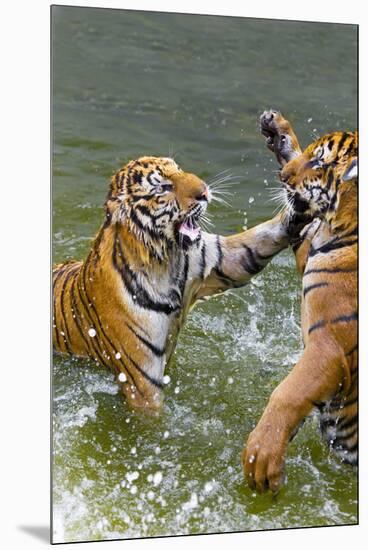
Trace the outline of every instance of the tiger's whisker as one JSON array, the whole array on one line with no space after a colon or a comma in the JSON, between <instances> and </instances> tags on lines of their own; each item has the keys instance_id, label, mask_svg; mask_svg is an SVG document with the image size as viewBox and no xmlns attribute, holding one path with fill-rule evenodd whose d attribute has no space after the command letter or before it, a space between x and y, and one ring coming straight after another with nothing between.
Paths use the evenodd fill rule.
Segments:
<instances>
[{"instance_id":1,"label":"tiger's whisker","mask_svg":"<svg viewBox=\"0 0 368 550\"><path fill-rule=\"evenodd\" d=\"M223 204L231 208L233 206L230 203L221 197L218 197L214 196L213 198L213 202L217 202L221 204Z\"/></svg>"}]
</instances>

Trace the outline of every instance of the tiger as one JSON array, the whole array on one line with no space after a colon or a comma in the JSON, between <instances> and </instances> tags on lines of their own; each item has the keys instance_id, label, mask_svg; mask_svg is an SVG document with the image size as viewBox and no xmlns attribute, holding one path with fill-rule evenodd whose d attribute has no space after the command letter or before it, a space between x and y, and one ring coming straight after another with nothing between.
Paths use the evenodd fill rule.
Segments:
<instances>
[{"instance_id":1,"label":"tiger","mask_svg":"<svg viewBox=\"0 0 368 550\"><path fill-rule=\"evenodd\" d=\"M163 389L170 377L164 374L174 351L179 333L190 309L197 301L244 285L264 268L275 255L288 246L294 225L281 214L241 233L225 236L206 232L200 225L209 204L216 194L215 189L194 174L183 171L172 158L144 156L126 164L112 176L104 208L104 220L84 261L74 260L56 265L53 271L53 347L59 353L90 358L112 370L129 406L155 414L161 409L163 401Z\"/></svg>"},{"instance_id":2,"label":"tiger","mask_svg":"<svg viewBox=\"0 0 368 550\"><path fill-rule=\"evenodd\" d=\"M277 493L284 482L285 458L287 447L306 417L314 410L318 411L322 436L332 450L343 462L358 465L358 411L357 258L358 236L357 205L358 183L358 132L338 131L326 134L309 145L303 153L289 122L277 110L263 112L260 121L261 131L270 150L274 152L280 165L279 175L287 210L313 220L291 244L295 254L297 269L302 277L301 322L304 350L298 362L273 392L258 423L247 439L242 454L242 461L245 478L249 487L261 493L268 490Z\"/></svg>"}]
</instances>

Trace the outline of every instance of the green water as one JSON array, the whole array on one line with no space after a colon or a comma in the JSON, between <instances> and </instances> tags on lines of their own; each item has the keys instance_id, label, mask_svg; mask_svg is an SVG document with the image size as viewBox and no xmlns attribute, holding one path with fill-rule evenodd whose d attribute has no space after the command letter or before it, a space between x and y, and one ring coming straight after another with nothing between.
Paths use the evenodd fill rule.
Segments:
<instances>
[{"instance_id":1,"label":"green water","mask_svg":"<svg viewBox=\"0 0 368 550\"><path fill-rule=\"evenodd\" d=\"M277 107L292 121L303 144L333 129L356 129L356 29L350 26L57 7L53 9L53 126L53 203L54 261L85 257L103 215L102 207L110 175L128 160L146 154L173 155L182 167L207 179L228 168L240 183L230 188L229 206L209 206L216 231L226 234L241 230L246 214L250 226L273 215L269 188L275 186L275 164L258 133L257 118L264 108ZM239 459L245 438L255 424L273 388L284 377L301 353L300 326L300 283L290 251L285 251L245 288L222 295L197 306L190 315L170 367L164 409L160 418L148 418L127 409L109 372L86 361L54 357L54 434L53 490L54 542L194 533L255 530L318 525L355 524L357 517L357 471L340 464L320 441L316 416L309 418L291 445L287 461L287 485L277 497L257 496L245 487Z\"/></svg>"}]
</instances>

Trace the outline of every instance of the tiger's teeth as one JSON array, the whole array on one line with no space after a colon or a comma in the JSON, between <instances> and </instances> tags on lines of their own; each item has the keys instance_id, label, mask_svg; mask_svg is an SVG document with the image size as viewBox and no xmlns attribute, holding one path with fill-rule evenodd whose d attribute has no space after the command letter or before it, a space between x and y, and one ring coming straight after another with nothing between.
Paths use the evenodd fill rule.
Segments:
<instances>
[{"instance_id":1,"label":"tiger's teeth","mask_svg":"<svg viewBox=\"0 0 368 550\"><path fill-rule=\"evenodd\" d=\"M189 225L187 221L185 221L180 225L179 230L180 233L187 236L192 240L190 241L195 241L198 237L200 232L200 228L197 226Z\"/></svg>"}]
</instances>

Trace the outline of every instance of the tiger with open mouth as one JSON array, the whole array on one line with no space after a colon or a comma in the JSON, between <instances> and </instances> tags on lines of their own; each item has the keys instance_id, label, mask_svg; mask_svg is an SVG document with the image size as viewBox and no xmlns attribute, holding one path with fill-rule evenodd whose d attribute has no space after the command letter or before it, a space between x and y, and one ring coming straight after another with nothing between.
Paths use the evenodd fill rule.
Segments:
<instances>
[{"instance_id":1,"label":"tiger with open mouth","mask_svg":"<svg viewBox=\"0 0 368 550\"><path fill-rule=\"evenodd\" d=\"M280 215L240 234L225 237L203 231L200 224L213 197L212 189L196 175L185 172L170 158L142 157L127 164L113 176L105 204L105 218L85 261L72 261L57 265L53 273L53 297L54 311L53 334L54 348L59 352L92 358L101 364L112 368L130 406L154 411L160 409L162 401L162 390L167 379L164 372L174 350L179 332L186 318L189 308L198 300L245 284L289 243L290 227Z\"/></svg>"},{"instance_id":2,"label":"tiger with open mouth","mask_svg":"<svg viewBox=\"0 0 368 550\"><path fill-rule=\"evenodd\" d=\"M256 427L249 436L242 457L244 472L249 486L261 492L267 489L277 492L283 483L284 463L288 444L304 419L315 407L319 410L322 435L334 452L345 462L355 465L358 459L358 399L357 269L358 225L357 214L358 174L357 170L358 132L333 132L319 138L302 151L289 123L278 111L267 111L261 117L261 130L268 146L275 154L281 166L280 177L285 206L291 214L313 220L293 242L297 268L303 278L301 315L302 333L305 348L299 361L274 391Z\"/></svg>"}]
</instances>

